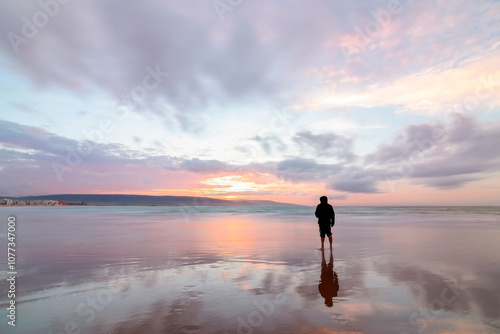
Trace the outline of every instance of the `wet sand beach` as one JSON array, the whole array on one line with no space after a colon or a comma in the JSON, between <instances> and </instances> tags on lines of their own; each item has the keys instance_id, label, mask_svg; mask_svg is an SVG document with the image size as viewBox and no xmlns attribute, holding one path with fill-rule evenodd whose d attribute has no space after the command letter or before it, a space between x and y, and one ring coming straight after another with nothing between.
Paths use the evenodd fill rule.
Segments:
<instances>
[{"instance_id":1,"label":"wet sand beach","mask_svg":"<svg viewBox=\"0 0 500 334\"><path fill-rule=\"evenodd\" d=\"M278 208L241 208L95 207L91 208L16 208L18 232L17 324L15 330L6 325L7 296L1 295L1 332L39 333L324 333L492 333L500 331L500 269L498 262L500 251L500 210L492 208L336 208L337 222L333 230L334 248L321 253L317 224L310 207ZM2 270L0 291L7 291L6 270ZM11 213L2 208L1 212L4 217Z\"/></svg>"}]
</instances>

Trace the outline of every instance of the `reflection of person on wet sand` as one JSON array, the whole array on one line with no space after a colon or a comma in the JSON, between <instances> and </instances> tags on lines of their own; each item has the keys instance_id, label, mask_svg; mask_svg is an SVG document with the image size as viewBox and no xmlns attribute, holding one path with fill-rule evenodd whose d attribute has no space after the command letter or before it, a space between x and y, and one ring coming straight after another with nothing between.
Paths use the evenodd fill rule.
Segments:
<instances>
[{"instance_id":1,"label":"reflection of person on wet sand","mask_svg":"<svg viewBox=\"0 0 500 334\"><path fill-rule=\"evenodd\" d=\"M331 227L333 227L335 223L335 215L332 205L328 204L328 200L326 196L322 196L320 199L320 203L317 207L315 211L315 215L318 219L319 230L320 234L321 242L321 246L320 250L324 250L324 244L325 234L329 237L330 249L332 249L332 236Z\"/></svg>"},{"instance_id":2,"label":"reflection of person on wet sand","mask_svg":"<svg viewBox=\"0 0 500 334\"><path fill-rule=\"evenodd\" d=\"M333 307L333 302L332 298L337 297L339 289L338 276L333 270L334 264L332 251L330 249L330 257L329 262L330 263L326 264L324 249L322 252L322 260L320 281L318 289L322 297L325 298L325 305L329 307Z\"/></svg>"}]
</instances>

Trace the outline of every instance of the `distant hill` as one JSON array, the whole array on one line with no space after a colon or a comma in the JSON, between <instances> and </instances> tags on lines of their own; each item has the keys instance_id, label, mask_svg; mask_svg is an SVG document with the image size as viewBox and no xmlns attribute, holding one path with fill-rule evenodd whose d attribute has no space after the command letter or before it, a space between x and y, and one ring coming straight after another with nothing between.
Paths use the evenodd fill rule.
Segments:
<instances>
[{"instance_id":1,"label":"distant hill","mask_svg":"<svg viewBox=\"0 0 500 334\"><path fill-rule=\"evenodd\" d=\"M59 194L57 195L27 196L21 197L0 197L1 198L7 198L23 200L60 200L69 203L79 203L83 202L89 205L116 206L292 206L295 204L290 204L264 200L226 200L204 197L180 196L159 196L137 195L107 194Z\"/></svg>"}]
</instances>

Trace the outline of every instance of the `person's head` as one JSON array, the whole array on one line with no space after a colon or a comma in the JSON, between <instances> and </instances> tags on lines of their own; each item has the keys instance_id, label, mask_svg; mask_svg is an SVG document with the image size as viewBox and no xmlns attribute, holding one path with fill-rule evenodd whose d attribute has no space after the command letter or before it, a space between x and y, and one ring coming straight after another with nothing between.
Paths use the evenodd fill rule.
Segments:
<instances>
[{"instance_id":1,"label":"person's head","mask_svg":"<svg viewBox=\"0 0 500 334\"><path fill-rule=\"evenodd\" d=\"M320 197L320 201L323 205L324 204L328 203L328 200L326 196L322 196Z\"/></svg>"}]
</instances>

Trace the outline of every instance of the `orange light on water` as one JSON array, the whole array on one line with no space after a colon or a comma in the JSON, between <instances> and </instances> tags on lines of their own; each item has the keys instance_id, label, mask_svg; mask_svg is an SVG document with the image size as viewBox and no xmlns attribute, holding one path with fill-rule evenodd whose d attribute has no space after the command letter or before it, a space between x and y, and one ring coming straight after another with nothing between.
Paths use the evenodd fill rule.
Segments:
<instances>
[{"instance_id":1,"label":"orange light on water","mask_svg":"<svg viewBox=\"0 0 500 334\"><path fill-rule=\"evenodd\" d=\"M259 228L260 228L256 222L247 217L235 216L229 216L227 217L218 217L217 220L205 223L200 227L203 231L205 240L209 243L227 247L243 249L252 249L255 245L256 241L259 237Z\"/></svg>"}]
</instances>

